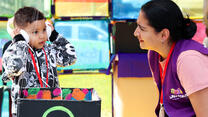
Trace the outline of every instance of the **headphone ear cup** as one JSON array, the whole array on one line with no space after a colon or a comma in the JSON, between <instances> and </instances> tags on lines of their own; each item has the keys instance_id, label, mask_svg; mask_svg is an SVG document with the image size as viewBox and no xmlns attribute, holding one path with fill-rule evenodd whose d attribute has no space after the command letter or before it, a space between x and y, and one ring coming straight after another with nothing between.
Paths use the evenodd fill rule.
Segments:
<instances>
[{"instance_id":1,"label":"headphone ear cup","mask_svg":"<svg viewBox=\"0 0 208 117\"><path fill-rule=\"evenodd\" d=\"M52 30L50 26L48 24L50 23L46 22L45 25L46 23L46 30L48 38L48 41L51 35Z\"/></svg>"},{"instance_id":2,"label":"headphone ear cup","mask_svg":"<svg viewBox=\"0 0 208 117\"><path fill-rule=\"evenodd\" d=\"M20 33L24 38L27 43L29 43L29 36L27 32L21 29L20 32Z\"/></svg>"}]
</instances>

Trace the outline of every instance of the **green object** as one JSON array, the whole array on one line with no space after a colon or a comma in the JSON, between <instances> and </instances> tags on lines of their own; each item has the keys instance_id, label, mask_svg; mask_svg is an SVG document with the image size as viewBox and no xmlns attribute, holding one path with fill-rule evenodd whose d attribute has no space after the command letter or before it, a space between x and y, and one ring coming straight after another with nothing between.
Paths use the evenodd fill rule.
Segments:
<instances>
[{"instance_id":1,"label":"green object","mask_svg":"<svg viewBox=\"0 0 208 117\"><path fill-rule=\"evenodd\" d=\"M51 0L3 0L3 1L1 0L0 9L1 13L0 11L0 17L9 17L9 18L13 16L16 11L20 8L24 7L25 6L35 7L36 8L42 12L46 18L51 18L52 14L51 16L51 2L52 4Z\"/></svg>"},{"instance_id":2,"label":"green object","mask_svg":"<svg viewBox=\"0 0 208 117\"><path fill-rule=\"evenodd\" d=\"M72 92L72 90L70 89L62 89L62 95L64 100L66 96Z\"/></svg>"},{"instance_id":3,"label":"green object","mask_svg":"<svg viewBox=\"0 0 208 117\"><path fill-rule=\"evenodd\" d=\"M0 38L1 40L0 41L1 49L2 47L7 41L12 39L10 35L8 34L7 29L7 21L0 21ZM1 15L1 11L0 13ZM0 4L0 6L1 6L1 5ZM1 8L0 7L0 9L1 9Z\"/></svg>"},{"instance_id":4,"label":"green object","mask_svg":"<svg viewBox=\"0 0 208 117\"><path fill-rule=\"evenodd\" d=\"M40 90L40 88L29 88L28 90L28 94L32 95L36 95Z\"/></svg>"},{"instance_id":5,"label":"green object","mask_svg":"<svg viewBox=\"0 0 208 117\"><path fill-rule=\"evenodd\" d=\"M66 112L69 116L70 117L74 117L73 113L68 109L62 106L56 106L52 107L45 111L42 117L47 117L47 115L51 112L56 111L59 110L57 111L62 111Z\"/></svg>"}]
</instances>

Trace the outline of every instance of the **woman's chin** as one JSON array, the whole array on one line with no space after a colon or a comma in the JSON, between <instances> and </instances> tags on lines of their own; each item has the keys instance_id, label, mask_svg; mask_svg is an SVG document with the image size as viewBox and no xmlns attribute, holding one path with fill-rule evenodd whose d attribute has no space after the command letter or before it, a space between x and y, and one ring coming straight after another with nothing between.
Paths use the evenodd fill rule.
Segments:
<instances>
[{"instance_id":1,"label":"woman's chin","mask_svg":"<svg viewBox=\"0 0 208 117\"><path fill-rule=\"evenodd\" d=\"M142 49L146 49L144 45L142 44L140 44L140 48Z\"/></svg>"}]
</instances>

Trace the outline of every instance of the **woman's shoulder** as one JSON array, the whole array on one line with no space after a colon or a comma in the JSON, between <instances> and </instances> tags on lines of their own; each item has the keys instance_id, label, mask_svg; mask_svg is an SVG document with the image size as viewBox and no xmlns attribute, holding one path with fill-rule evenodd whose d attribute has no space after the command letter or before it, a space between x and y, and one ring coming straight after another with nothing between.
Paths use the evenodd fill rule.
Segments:
<instances>
[{"instance_id":1,"label":"woman's shoulder","mask_svg":"<svg viewBox=\"0 0 208 117\"><path fill-rule=\"evenodd\" d=\"M208 55L203 54L196 50L188 50L183 52L179 55L178 59L180 60L181 59L193 57L196 58L194 57L200 58L198 57L202 58L200 57L208 59Z\"/></svg>"},{"instance_id":2,"label":"woman's shoulder","mask_svg":"<svg viewBox=\"0 0 208 117\"><path fill-rule=\"evenodd\" d=\"M207 87L208 85L207 86L208 81L207 77L208 69L208 55L205 55L195 50L187 50L189 51L185 51L180 54L178 59L177 62L177 73L179 77L179 79L182 85L186 91L187 95L189 95L196 91L197 91L203 88L203 87ZM200 81L199 79L200 77Z\"/></svg>"},{"instance_id":3,"label":"woman's shoulder","mask_svg":"<svg viewBox=\"0 0 208 117\"><path fill-rule=\"evenodd\" d=\"M197 66L203 64L207 64L208 67L208 55L203 54L198 51L194 50L188 50L183 52L179 55L179 56L177 60L177 66L181 64L186 65L187 63L187 66L193 66L191 65ZM194 64L195 63L197 64Z\"/></svg>"}]
</instances>

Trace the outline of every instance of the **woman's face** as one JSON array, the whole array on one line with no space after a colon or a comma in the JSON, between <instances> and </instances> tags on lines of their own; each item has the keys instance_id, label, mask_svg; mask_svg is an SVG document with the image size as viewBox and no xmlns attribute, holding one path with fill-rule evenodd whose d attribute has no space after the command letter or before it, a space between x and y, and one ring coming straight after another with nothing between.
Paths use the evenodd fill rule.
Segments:
<instances>
[{"instance_id":1,"label":"woman's face","mask_svg":"<svg viewBox=\"0 0 208 117\"><path fill-rule=\"evenodd\" d=\"M147 20L143 11L141 10L139 14L139 16L137 20L137 25L138 25L134 33L135 37L136 36L140 43L140 46L142 49L155 50L159 47L160 47L161 43L160 38L161 38L161 34L160 32L156 32L153 27L152 28L149 24L149 21Z\"/></svg>"}]
</instances>

